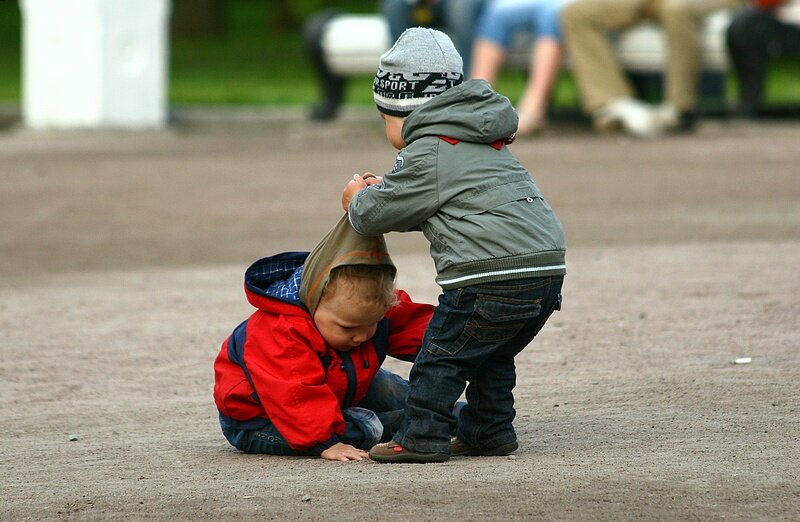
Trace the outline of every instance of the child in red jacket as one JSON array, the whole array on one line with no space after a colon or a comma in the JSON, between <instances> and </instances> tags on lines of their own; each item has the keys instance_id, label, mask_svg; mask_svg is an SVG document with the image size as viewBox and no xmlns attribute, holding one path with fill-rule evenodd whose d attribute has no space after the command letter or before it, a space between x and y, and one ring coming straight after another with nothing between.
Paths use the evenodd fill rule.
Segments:
<instances>
[{"instance_id":1,"label":"child in red jacket","mask_svg":"<svg viewBox=\"0 0 800 522\"><path fill-rule=\"evenodd\" d=\"M233 446L245 452L281 455L318 455L329 460L361 460L367 457L365 450L380 441L389 440L401 419L408 382L380 367L386 355L411 361L418 351L434 306L412 302L407 293L394 289L395 270L382 237L365 237L354 232L345 216L310 254L298 252L283 253L257 261L245 272L245 291L249 302L258 309L226 339L215 362L214 396L223 433Z\"/></svg>"}]
</instances>

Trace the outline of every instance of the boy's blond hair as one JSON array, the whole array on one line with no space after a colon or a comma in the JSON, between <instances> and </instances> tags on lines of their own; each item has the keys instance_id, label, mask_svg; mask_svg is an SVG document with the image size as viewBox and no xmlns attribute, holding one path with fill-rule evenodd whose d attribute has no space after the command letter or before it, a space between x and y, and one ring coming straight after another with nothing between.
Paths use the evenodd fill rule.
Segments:
<instances>
[{"instance_id":1,"label":"boy's blond hair","mask_svg":"<svg viewBox=\"0 0 800 522\"><path fill-rule=\"evenodd\" d=\"M388 265L344 265L331 269L330 276L323 288L320 301L324 301L329 296L336 292L349 292L348 297L352 297L355 293L362 304L385 310L389 309L396 303L395 286L395 268Z\"/></svg>"}]
</instances>

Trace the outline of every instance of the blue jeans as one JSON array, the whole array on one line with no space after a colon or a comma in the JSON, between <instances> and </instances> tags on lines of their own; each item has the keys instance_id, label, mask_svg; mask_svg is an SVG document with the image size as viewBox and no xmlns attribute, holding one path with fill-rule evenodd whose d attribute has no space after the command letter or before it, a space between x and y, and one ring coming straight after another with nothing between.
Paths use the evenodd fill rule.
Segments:
<instances>
[{"instance_id":1,"label":"blue jeans","mask_svg":"<svg viewBox=\"0 0 800 522\"><path fill-rule=\"evenodd\" d=\"M434 18L432 25L448 34L462 58L465 77L469 75L474 30L486 0L440 0L430 6ZM392 44L408 28L422 25L414 17L415 6L420 2L410 2L406 0L381 0L381 11L389 25Z\"/></svg>"},{"instance_id":2,"label":"blue jeans","mask_svg":"<svg viewBox=\"0 0 800 522\"><path fill-rule=\"evenodd\" d=\"M342 411L345 422L345 431L339 441L366 450L378 442L390 440L402 420L405 397L409 386L405 379L384 369L379 369L364 398L357 407L346 408ZM222 421L222 430L225 437L234 447L248 453L261 453L288 456L317 455L314 451L292 449L286 440L270 421L262 428L255 430L228 427Z\"/></svg>"},{"instance_id":3,"label":"blue jeans","mask_svg":"<svg viewBox=\"0 0 800 522\"><path fill-rule=\"evenodd\" d=\"M507 49L511 46L516 33L522 31L531 33L537 38L547 38L557 41L561 41L560 18L560 9L568 0L495 0L488 5L483 12L475 31L476 38L488 39Z\"/></svg>"},{"instance_id":4,"label":"blue jeans","mask_svg":"<svg viewBox=\"0 0 800 522\"><path fill-rule=\"evenodd\" d=\"M471 445L489 449L517 440L512 423L515 416L513 392L516 382L514 357L529 344L544 325L554 310L560 309L563 276L526 279L477 285L443 292L425 335L422 348L412 367L404 419L393 440L413 451L450 453L450 435L457 426L457 438ZM457 418L452 412L454 404L465 388L467 401Z\"/></svg>"}]
</instances>

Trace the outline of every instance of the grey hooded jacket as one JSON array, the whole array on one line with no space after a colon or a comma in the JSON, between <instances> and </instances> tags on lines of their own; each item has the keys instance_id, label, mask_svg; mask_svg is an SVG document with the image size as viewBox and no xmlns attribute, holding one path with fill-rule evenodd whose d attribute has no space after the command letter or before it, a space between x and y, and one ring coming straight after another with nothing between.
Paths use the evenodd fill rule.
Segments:
<instances>
[{"instance_id":1,"label":"grey hooded jacket","mask_svg":"<svg viewBox=\"0 0 800 522\"><path fill-rule=\"evenodd\" d=\"M437 270L437 283L443 288L448 289L495 281L565 274L565 242L561 224L528 172L502 143L517 130L517 115L507 98L497 93L484 80L470 80L437 96L412 112L403 122L402 137L407 146L398 153L393 170L383 176L383 183L362 189L350 202L348 215L354 230L365 235L375 235L391 231L421 230L430 243L430 252Z\"/></svg>"}]
</instances>

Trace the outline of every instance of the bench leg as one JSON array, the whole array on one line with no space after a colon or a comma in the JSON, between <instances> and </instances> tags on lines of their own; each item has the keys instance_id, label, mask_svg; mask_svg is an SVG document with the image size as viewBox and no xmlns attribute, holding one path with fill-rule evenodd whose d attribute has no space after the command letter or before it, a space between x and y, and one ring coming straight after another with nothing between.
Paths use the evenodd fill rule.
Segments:
<instances>
[{"instance_id":1,"label":"bench leg","mask_svg":"<svg viewBox=\"0 0 800 522\"><path fill-rule=\"evenodd\" d=\"M303 32L306 48L314 71L318 79L323 96L321 101L311 109L310 119L321 121L331 120L335 118L344 96L346 84L346 79L333 73L325 63L321 40L325 25L339 13L334 10L327 10L311 18L306 24Z\"/></svg>"}]
</instances>

